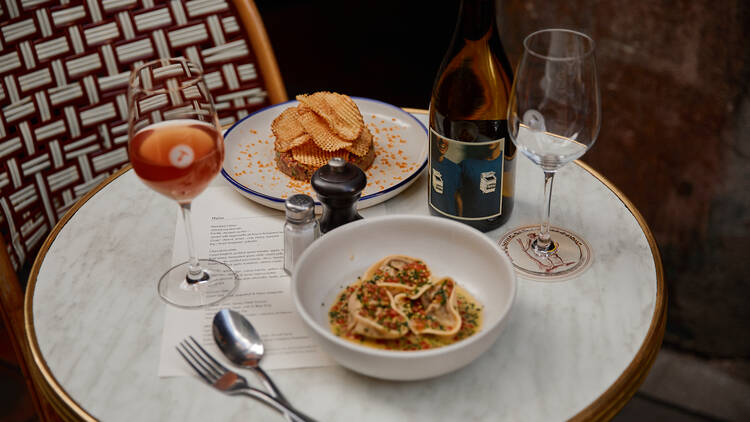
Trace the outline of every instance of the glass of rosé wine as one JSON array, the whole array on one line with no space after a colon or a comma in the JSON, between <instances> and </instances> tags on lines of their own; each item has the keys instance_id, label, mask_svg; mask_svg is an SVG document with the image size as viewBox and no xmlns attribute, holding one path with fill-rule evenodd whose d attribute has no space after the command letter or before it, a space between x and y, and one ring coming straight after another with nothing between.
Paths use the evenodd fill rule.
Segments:
<instances>
[{"instance_id":1,"label":"glass of ros\u00e9 wine","mask_svg":"<svg viewBox=\"0 0 750 422\"><path fill-rule=\"evenodd\" d=\"M212 259L197 259L195 250L190 219L191 201L204 190L220 170L224 155L223 139L213 101L205 83L201 69L190 61L179 57L152 61L136 67L130 74L128 92L128 152L134 171L147 186L177 202L180 206L185 229L189 260L171 268L159 279L158 290L160 297L170 304L184 308L197 308L217 303L233 293L237 287L239 278L229 266Z\"/></svg>"}]
</instances>

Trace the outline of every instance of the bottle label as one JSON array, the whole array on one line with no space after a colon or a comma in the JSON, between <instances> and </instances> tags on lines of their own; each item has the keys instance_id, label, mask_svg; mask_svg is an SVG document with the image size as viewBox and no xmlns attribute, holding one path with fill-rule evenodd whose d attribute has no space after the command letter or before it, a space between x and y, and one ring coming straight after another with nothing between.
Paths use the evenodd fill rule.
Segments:
<instances>
[{"instance_id":1,"label":"bottle label","mask_svg":"<svg viewBox=\"0 0 750 422\"><path fill-rule=\"evenodd\" d=\"M429 174L429 205L439 213L460 220L482 220L497 217L502 214L503 171L504 163L504 138L489 141L473 142L462 142L440 135L430 127Z\"/></svg>"}]
</instances>

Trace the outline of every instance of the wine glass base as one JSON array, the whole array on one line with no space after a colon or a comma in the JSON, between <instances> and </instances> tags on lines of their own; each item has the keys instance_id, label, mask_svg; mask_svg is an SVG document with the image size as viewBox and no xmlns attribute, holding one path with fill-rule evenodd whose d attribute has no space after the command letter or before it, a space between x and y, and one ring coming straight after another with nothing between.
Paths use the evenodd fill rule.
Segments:
<instances>
[{"instance_id":1,"label":"wine glass base","mask_svg":"<svg viewBox=\"0 0 750 422\"><path fill-rule=\"evenodd\" d=\"M539 225L533 225L516 228L502 236L498 241L501 247L511 260L518 275L525 278L540 281L563 281L574 277L582 273L590 266L592 259L591 247L581 236L569 230L556 227L550 227L550 235L555 247L548 252L536 252L531 246L539 231Z\"/></svg>"},{"instance_id":2,"label":"wine glass base","mask_svg":"<svg viewBox=\"0 0 750 422\"><path fill-rule=\"evenodd\" d=\"M184 262L176 265L168 270L160 279L158 285L158 291L161 298L171 305L182 308L199 308L215 304L234 293L239 284L239 276L227 265L211 259L200 259L199 262L201 267L208 276L197 282L189 283L186 277L189 267L189 262Z\"/></svg>"}]
</instances>

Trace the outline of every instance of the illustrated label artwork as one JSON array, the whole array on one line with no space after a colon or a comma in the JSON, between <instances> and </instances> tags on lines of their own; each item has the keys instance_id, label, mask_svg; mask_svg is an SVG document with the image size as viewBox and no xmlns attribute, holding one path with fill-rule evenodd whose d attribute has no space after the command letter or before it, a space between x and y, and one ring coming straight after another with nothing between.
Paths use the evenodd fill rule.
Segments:
<instances>
[{"instance_id":1,"label":"illustrated label artwork","mask_svg":"<svg viewBox=\"0 0 750 422\"><path fill-rule=\"evenodd\" d=\"M496 185L497 179L494 171L489 171L481 173L480 178L480 189L482 193L489 194L495 192Z\"/></svg>"},{"instance_id":2,"label":"illustrated label artwork","mask_svg":"<svg viewBox=\"0 0 750 422\"><path fill-rule=\"evenodd\" d=\"M431 208L444 215L463 220L481 220L502 215L503 157L504 138L491 141L469 143L456 141L440 135L431 129L430 134L429 204Z\"/></svg>"},{"instance_id":3,"label":"illustrated label artwork","mask_svg":"<svg viewBox=\"0 0 750 422\"><path fill-rule=\"evenodd\" d=\"M443 193L443 182L442 175L438 169L432 168L432 182L433 188L435 192L442 195Z\"/></svg>"}]
</instances>

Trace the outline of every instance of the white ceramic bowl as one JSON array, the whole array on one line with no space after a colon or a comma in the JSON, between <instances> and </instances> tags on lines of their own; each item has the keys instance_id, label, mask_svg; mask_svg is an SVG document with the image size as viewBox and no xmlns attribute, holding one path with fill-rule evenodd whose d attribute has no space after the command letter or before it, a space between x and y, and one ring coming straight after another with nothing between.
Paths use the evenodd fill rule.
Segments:
<instances>
[{"instance_id":1,"label":"white ceramic bowl","mask_svg":"<svg viewBox=\"0 0 750 422\"><path fill-rule=\"evenodd\" d=\"M356 372L378 378L393 380L416 380L438 376L466 366L493 345L502 331L516 295L516 277L509 259L492 240L480 232L465 225L438 217L407 215L395 215L366 219L344 225L326 234L307 249L300 258L291 281L291 289L295 307L322 348L340 364ZM336 336L330 331L327 314L338 293L346 286L356 281L371 264L390 254L404 254L424 260L435 276L450 276L477 299L484 307L483 324L479 332L468 338L448 346L422 351L399 351L381 350L359 345Z\"/></svg>"}]
</instances>

